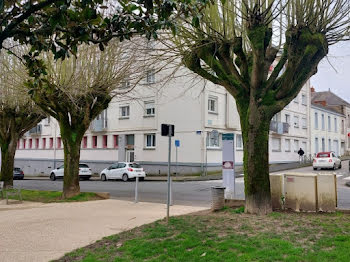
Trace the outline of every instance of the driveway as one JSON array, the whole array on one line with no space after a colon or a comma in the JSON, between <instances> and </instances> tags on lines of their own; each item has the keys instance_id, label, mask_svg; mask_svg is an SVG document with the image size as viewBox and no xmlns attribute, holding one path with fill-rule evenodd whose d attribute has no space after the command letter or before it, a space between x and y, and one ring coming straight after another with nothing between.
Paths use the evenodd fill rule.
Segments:
<instances>
[{"instance_id":1,"label":"driveway","mask_svg":"<svg viewBox=\"0 0 350 262\"><path fill-rule=\"evenodd\" d=\"M1 219L0 228L0 261L5 262L19 262L23 261L30 262L36 262L47 261L58 258L66 253L75 249L92 243L104 237L164 218L166 214L166 207L164 204L152 203L135 203L127 201L110 199L97 201L69 203L56 203L46 204L29 202L21 204L16 204L6 205L4 200L0 201L0 215ZM194 212L205 209L204 207L182 206L177 205L171 207L170 215L179 215Z\"/></svg>"}]
</instances>

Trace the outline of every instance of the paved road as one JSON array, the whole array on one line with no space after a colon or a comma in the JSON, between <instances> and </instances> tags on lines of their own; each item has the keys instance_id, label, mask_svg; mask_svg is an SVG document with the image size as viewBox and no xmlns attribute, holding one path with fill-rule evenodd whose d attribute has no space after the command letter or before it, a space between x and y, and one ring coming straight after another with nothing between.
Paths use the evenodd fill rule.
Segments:
<instances>
[{"instance_id":1,"label":"paved road","mask_svg":"<svg viewBox=\"0 0 350 262\"><path fill-rule=\"evenodd\" d=\"M174 204L185 205L209 207L211 198L210 189L211 186L223 185L221 180L213 180L211 181L177 182L173 182L173 194ZM108 182L96 181L81 181L80 185L82 191L106 192L110 192L111 198L123 200L127 200L134 201L134 196L135 182L107 181ZM166 202L166 196L167 186L166 182L152 182L144 181L139 183L139 201L145 202L164 203ZM340 208L345 208L350 209L350 187L345 187L346 178L350 179L349 174L349 161L343 161L343 168L335 171L331 170L316 171L330 173L336 172L338 179L338 204ZM15 186L20 186L26 189L53 190L62 190L63 181L35 180L24 180L22 181L15 181ZM238 178L236 181L237 198L244 199L244 183L243 178ZM283 172L306 172L317 173L310 167L289 170Z\"/></svg>"}]
</instances>

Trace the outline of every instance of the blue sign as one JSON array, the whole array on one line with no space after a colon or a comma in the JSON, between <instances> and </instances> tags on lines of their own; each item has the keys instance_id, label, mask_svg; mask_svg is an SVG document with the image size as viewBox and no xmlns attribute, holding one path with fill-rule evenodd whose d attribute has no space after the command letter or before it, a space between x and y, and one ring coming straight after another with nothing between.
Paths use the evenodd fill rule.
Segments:
<instances>
[{"instance_id":1,"label":"blue sign","mask_svg":"<svg viewBox=\"0 0 350 262\"><path fill-rule=\"evenodd\" d=\"M180 140L175 140L175 147L180 147Z\"/></svg>"}]
</instances>

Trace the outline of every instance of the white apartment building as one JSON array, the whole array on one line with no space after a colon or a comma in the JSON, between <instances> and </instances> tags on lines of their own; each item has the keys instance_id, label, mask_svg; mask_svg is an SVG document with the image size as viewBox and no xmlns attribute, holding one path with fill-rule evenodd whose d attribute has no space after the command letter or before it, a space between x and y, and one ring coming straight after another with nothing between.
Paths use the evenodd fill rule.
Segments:
<instances>
[{"instance_id":1,"label":"white apartment building","mask_svg":"<svg viewBox=\"0 0 350 262\"><path fill-rule=\"evenodd\" d=\"M236 165L242 165L243 159L243 147L239 117L234 99L223 87L188 78L188 71L183 69L177 73L182 75L173 79L165 84L158 82L158 74L151 70L146 73L145 80L136 87L131 94L123 97L115 97L105 111L95 119L83 139L81 146L81 162L88 163L94 172L98 172L115 161L136 161L141 163L148 173L158 174L167 172L168 138L160 135L160 127L162 123L175 125L175 135L173 139L172 152L173 171L183 174L198 173L221 169L222 162L221 137L223 133L234 133L236 141ZM300 147L304 149L305 153L310 154L309 136L310 86L308 82L303 88L298 96L281 112L276 115L271 123L270 148L270 163L284 163L298 161L297 151ZM16 166L23 168L26 174L48 174L54 167L63 162L63 147L57 122L52 117L44 120L35 128L30 131L19 141L16 156ZM179 140L181 145L177 149L177 168L175 167L176 157L176 149L174 145L174 140Z\"/></svg>"},{"instance_id":2,"label":"white apartment building","mask_svg":"<svg viewBox=\"0 0 350 262\"><path fill-rule=\"evenodd\" d=\"M334 110L323 107L321 105L313 104L311 107L311 130L312 130L310 138L311 142L311 152L313 155L319 152L330 151L334 151L336 155L345 155L345 115L341 114Z\"/></svg>"}]
</instances>

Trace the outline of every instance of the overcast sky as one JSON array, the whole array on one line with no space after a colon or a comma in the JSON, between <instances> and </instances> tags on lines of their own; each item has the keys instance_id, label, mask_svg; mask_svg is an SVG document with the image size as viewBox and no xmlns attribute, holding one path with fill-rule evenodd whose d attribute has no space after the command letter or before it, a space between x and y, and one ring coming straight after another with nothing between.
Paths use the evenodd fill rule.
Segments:
<instances>
[{"instance_id":1,"label":"overcast sky","mask_svg":"<svg viewBox=\"0 0 350 262\"><path fill-rule=\"evenodd\" d=\"M326 91L329 89L340 97L344 99L350 103L350 41L336 44L330 47L328 58L322 60L318 67L318 73L311 78L311 85L315 87L316 91ZM332 65L334 68L333 70Z\"/></svg>"}]
</instances>

